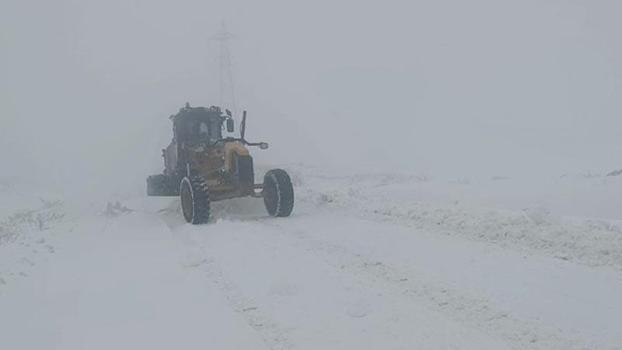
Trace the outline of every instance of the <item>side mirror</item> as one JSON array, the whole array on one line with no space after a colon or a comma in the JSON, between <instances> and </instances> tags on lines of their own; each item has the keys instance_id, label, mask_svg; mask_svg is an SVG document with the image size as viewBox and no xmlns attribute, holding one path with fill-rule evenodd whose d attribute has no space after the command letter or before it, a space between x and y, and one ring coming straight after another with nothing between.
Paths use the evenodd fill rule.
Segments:
<instances>
[{"instance_id":1,"label":"side mirror","mask_svg":"<svg viewBox=\"0 0 622 350\"><path fill-rule=\"evenodd\" d=\"M227 116L231 118L232 116L232 114L230 110L226 109L225 111Z\"/></svg>"},{"instance_id":2,"label":"side mirror","mask_svg":"<svg viewBox=\"0 0 622 350\"><path fill-rule=\"evenodd\" d=\"M263 150L267 149L269 148L269 144L264 142L262 142L259 144L259 148Z\"/></svg>"},{"instance_id":3,"label":"side mirror","mask_svg":"<svg viewBox=\"0 0 622 350\"><path fill-rule=\"evenodd\" d=\"M233 119L229 118L226 121L226 125L227 131L231 133L234 132L234 123Z\"/></svg>"}]
</instances>

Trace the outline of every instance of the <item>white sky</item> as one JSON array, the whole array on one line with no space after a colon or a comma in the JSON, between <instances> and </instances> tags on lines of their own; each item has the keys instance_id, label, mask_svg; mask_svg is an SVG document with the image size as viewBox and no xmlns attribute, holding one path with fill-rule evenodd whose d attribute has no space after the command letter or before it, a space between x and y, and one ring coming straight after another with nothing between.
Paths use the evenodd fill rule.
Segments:
<instances>
[{"instance_id":1,"label":"white sky","mask_svg":"<svg viewBox=\"0 0 622 350\"><path fill-rule=\"evenodd\" d=\"M288 162L299 161L375 170L412 171L452 177L522 173L558 174L580 171L605 171L622 167L622 45L620 40L622 3L618 1L504 0L378 1L173 1L81 0L31 1L3 0L0 6L0 146L1 176L21 175L58 182L86 178L89 185L112 182L143 186L144 176L161 169L160 151L170 139L169 117L188 100L193 105L218 104L216 48L208 39L224 19L237 38L231 43L238 105L249 110L249 139L271 142L271 151L256 154L260 161Z\"/></svg>"}]
</instances>

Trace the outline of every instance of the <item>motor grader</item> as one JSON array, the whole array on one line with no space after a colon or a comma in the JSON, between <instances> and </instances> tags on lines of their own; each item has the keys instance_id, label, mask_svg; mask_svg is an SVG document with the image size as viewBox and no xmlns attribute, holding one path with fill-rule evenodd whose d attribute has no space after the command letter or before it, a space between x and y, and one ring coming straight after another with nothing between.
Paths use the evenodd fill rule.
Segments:
<instances>
[{"instance_id":1,"label":"motor grader","mask_svg":"<svg viewBox=\"0 0 622 350\"><path fill-rule=\"evenodd\" d=\"M192 224L203 224L208 222L210 215L210 202L242 197L253 197L262 198L269 215L276 217L287 217L292 213L294 202L294 190L289 175L283 169L274 169L267 172L263 179L263 183L255 183L253 160L248 148L255 145L261 149L268 149L268 144L264 142L251 143L245 139L246 121L246 111L243 112L239 137L223 136L223 130L231 135L234 131L235 125L232 114L229 110L222 111L220 107L191 107L188 103L170 118L173 124L173 138L169 146L161 151L164 162L164 170L162 174L152 175L147 178L147 195L152 196L180 196L182 212L186 221Z\"/></svg>"}]
</instances>

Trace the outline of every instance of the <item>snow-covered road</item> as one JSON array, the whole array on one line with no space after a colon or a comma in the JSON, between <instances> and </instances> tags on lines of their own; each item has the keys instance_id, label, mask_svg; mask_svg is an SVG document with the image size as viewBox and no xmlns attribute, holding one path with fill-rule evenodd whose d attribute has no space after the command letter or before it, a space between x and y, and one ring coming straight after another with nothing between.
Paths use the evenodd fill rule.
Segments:
<instances>
[{"instance_id":1,"label":"snow-covered road","mask_svg":"<svg viewBox=\"0 0 622 350\"><path fill-rule=\"evenodd\" d=\"M423 225L409 225L401 217L374 210L353 212L347 200L335 204L342 197L329 190L319 195L311 191L316 185L300 189L300 198L292 218L276 219L266 217L260 201L238 200L214 204L214 222L204 226L193 226L183 223L176 199L137 198L123 203L134 211L113 216L94 213L71 216L32 239L15 240L0 246L0 340L0 348L18 349L463 349L622 349L622 273L613 260L594 261L555 256L555 250L492 240L457 233L441 234ZM338 194L350 193L350 198L369 198L374 193L348 188ZM619 253L614 245L608 256Z\"/></svg>"}]
</instances>

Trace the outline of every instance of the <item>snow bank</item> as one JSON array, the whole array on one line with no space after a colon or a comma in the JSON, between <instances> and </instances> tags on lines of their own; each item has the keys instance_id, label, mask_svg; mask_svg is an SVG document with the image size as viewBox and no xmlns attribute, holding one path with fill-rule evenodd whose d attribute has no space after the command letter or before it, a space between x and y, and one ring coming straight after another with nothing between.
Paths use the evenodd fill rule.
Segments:
<instances>
[{"instance_id":1,"label":"snow bank","mask_svg":"<svg viewBox=\"0 0 622 350\"><path fill-rule=\"evenodd\" d=\"M617 194L622 193L622 179L607 177L569 177L524 181L507 178L476 182L472 181L449 181L433 180L426 176L402 174L360 174L337 176L326 176L321 169L292 166L290 170L299 185L297 190L298 200L322 207L331 208L338 207L356 215L391 221L441 234L463 236L473 240L483 241L528 252L539 253L565 260L570 260L593 266L608 265L622 270L622 222L616 214L622 205L622 200ZM589 217L602 212L612 214L610 219ZM594 212L594 203L598 204L600 211Z\"/></svg>"},{"instance_id":2,"label":"snow bank","mask_svg":"<svg viewBox=\"0 0 622 350\"><path fill-rule=\"evenodd\" d=\"M55 248L51 234L53 228L63 220L64 216L63 204L59 201L52 201L40 200L39 205L32 209L19 210L0 220L0 293L3 286L8 284L14 280L28 276L30 270L47 255L55 252Z\"/></svg>"}]
</instances>

